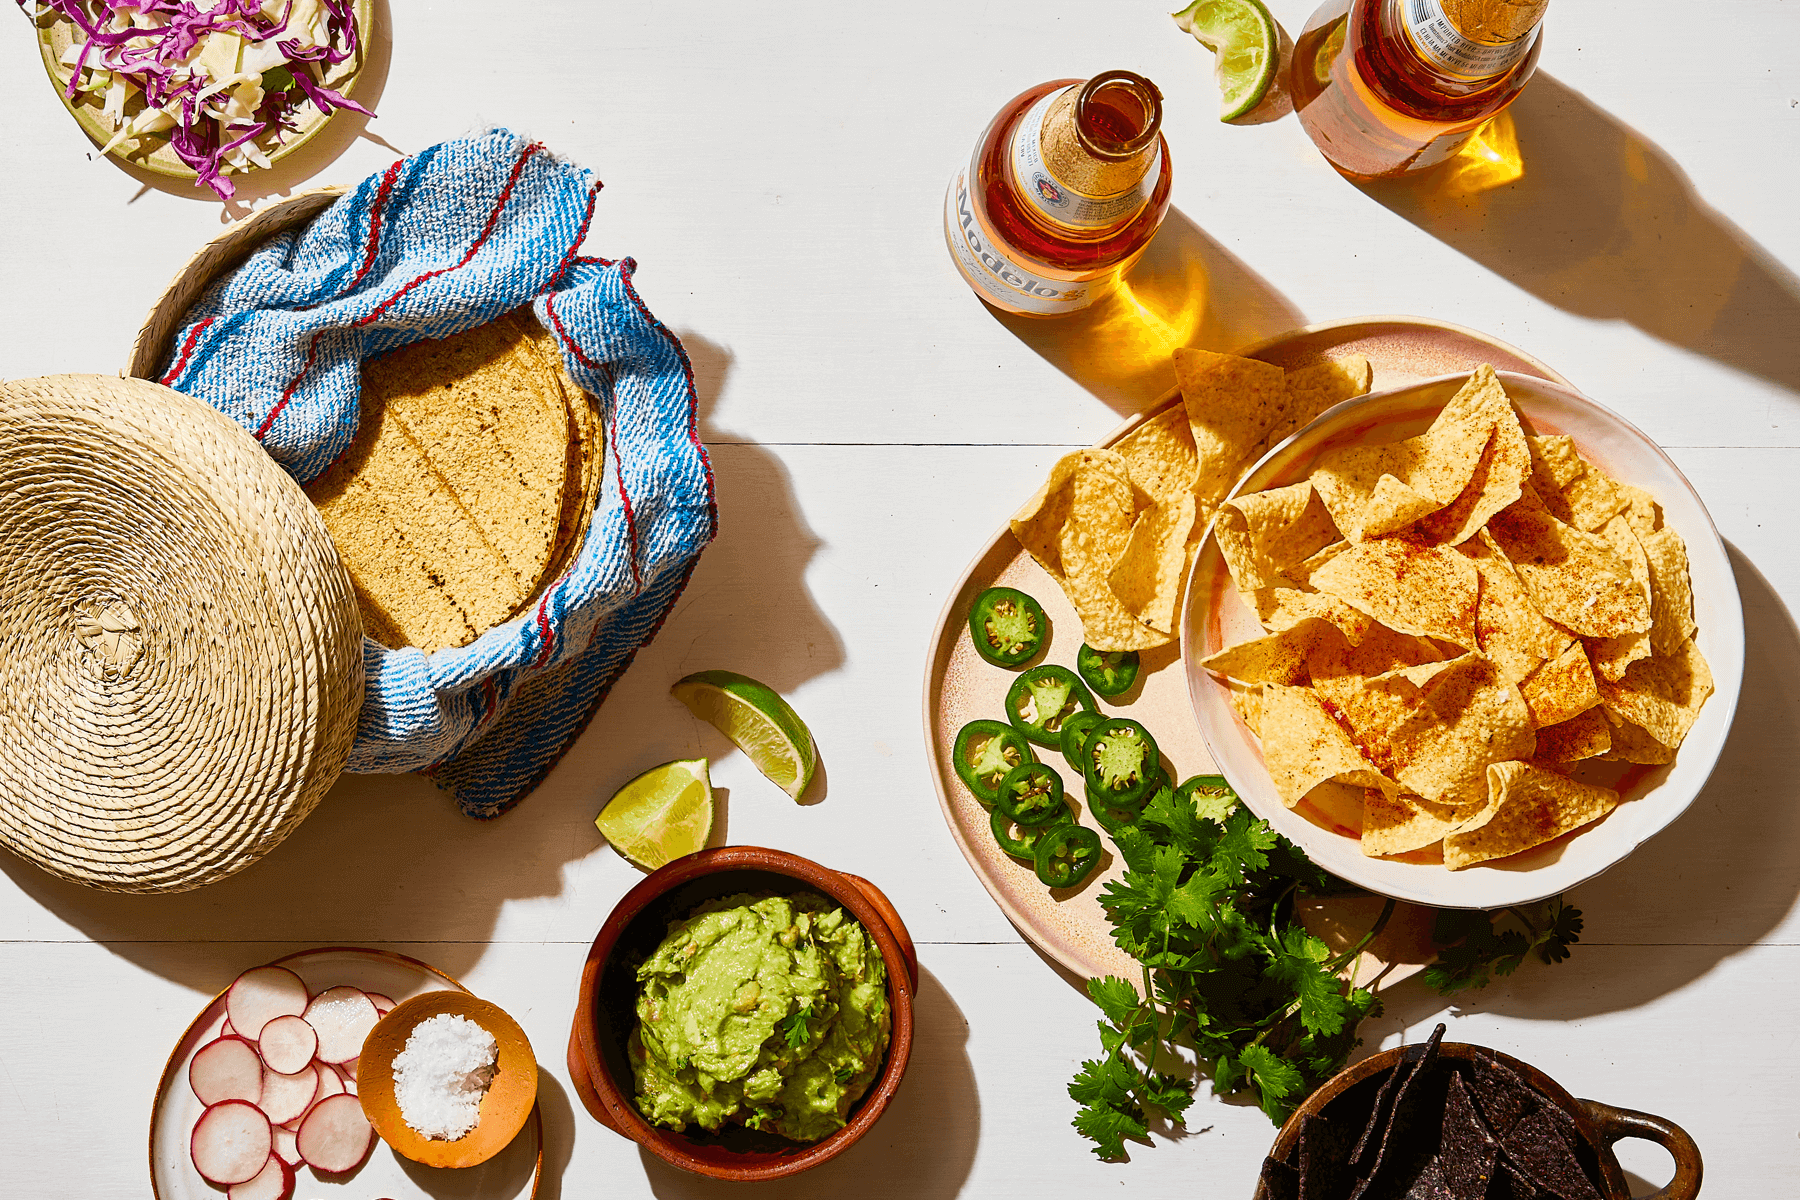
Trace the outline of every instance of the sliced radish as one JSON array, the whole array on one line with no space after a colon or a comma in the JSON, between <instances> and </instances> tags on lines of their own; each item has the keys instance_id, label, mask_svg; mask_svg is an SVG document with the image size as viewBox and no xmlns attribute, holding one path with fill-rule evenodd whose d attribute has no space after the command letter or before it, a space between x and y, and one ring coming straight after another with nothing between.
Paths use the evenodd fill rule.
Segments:
<instances>
[{"instance_id":1,"label":"sliced radish","mask_svg":"<svg viewBox=\"0 0 1800 1200\"><path fill-rule=\"evenodd\" d=\"M335 1174L352 1170L367 1157L374 1140L374 1132L356 1096L338 1095L319 1101L309 1110L298 1131L296 1145L303 1160L316 1170Z\"/></svg>"},{"instance_id":2,"label":"sliced radish","mask_svg":"<svg viewBox=\"0 0 1800 1200\"><path fill-rule=\"evenodd\" d=\"M263 1068L254 1044L236 1035L215 1040L198 1049L190 1062L189 1079L192 1090L203 1105L212 1106L228 1100L240 1100L255 1105L261 1096Z\"/></svg>"},{"instance_id":3,"label":"sliced radish","mask_svg":"<svg viewBox=\"0 0 1800 1200\"><path fill-rule=\"evenodd\" d=\"M347 1083L355 1083L358 1079L360 1056L336 1065L336 1069L344 1078Z\"/></svg>"},{"instance_id":4,"label":"sliced radish","mask_svg":"<svg viewBox=\"0 0 1800 1200\"><path fill-rule=\"evenodd\" d=\"M312 999L303 1012L305 1019L318 1033L317 1057L321 1062L338 1063L360 1056L365 1038L379 1020L379 1014L368 995L354 987L341 986L328 989Z\"/></svg>"},{"instance_id":5,"label":"sliced radish","mask_svg":"<svg viewBox=\"0 0 1800 1200\"><path fill-rule=\"evenodd\" d=\"M294 1074L311 1063L318 1048L318 1035L311 1025L300 1016L284 1015L272 1019L264 1025L257 1041L257 1048L265 1064L271 1069L282 1074Z\"/></svg>"},{"instance_id":6,"label":"sliced radish","mask_svg":"<svg viewBox=\"0 0 1800 1200\"><path fill-rule=\"evenodd\" d=\"M302 1116L318 1094L318 1074L321 1068L309 1063L301 1071L289 1074L279 1073L265 1066L258 1105L272 1124L282 1125Z\"/></svg>"},{"instance_id":7,"label":"sliced radish","mask_svg":"<svg viewBox=\"0 0 1800 1200\"><path fill-rule=\"evenodd\" d=\"M220 1029L216 1032L215 1037L220 1037L235 1036L235 1029L231 1024L228 1017L221 1021Z\"/></svg>"},{"instance_id":8,"label":"sliced radish","mask_svg":"<svg viewBox=\"0 0 1800 1200\"><path fill-rule=\"evenodd\" d=\"M273 1145L273 1154L290 1166L298 1166L302 1162L296 1146L296 1136L293 1130L283 1125L277 1125L272 1129Z\"/></svg>"},{"instance_id":9,"label":"sliced radish","mask_svg":"<svg viewBox=\"0 0 1800 1200\"><path fill-rule=\"evenodd\" d=\"M209 1106L196 1123L191 1138L191 1158L200 1175L213 1184L228 1185L248 1182L262 1172L273 1152L273 1137L268 1120L254 1104L235 1099Z\"/></svg>"},{"instance_id":10,"label":"sliced radish","mask_svg":"<svg viewBox=\"0 0 1800 1200\"><path fill-rule=\"evenodd\" d=\"M342 1076L328 1066L318 1069L319 1085L314 1097L313 1104L332 1096L347 1092Z\"/></svg>"},{"instance_id":11,"label":"sliced radish","mask_svg":"<svg viewBox=\"0 0 1800 1200\"><path fill-rule=\"evenodd\" d=\"M293 1167L272 1153L260 1173L248 1182L232 1185L227 1192L227 1200L289 1200L295 1188L296 1176Z\"/></svg>"},{"instance_id":12,"label":"sliced radish","mask_svg":"<svg viewBox=\"0 0 1800 1200\"><path fill-rule=\"evenodd\" d=\"M298 1016L305 1012L310 999L306 984L292 971L276 966L263 966L246 971L235 980L226 994L227 1015L236 1035L255 1040L268 1021L283 1015Z\"/></svg>"},{"instance_id":13,"label":"sliced radish","mask_svg":"<svg viewBox=\"0 0 1800 1200\"><path fill-rule=\"evenodd\" d=\"M371 992L367 994L381 1016L384 1016L396 1006L396 1002L384 994Z\"/></svg>"},{"instance_id":14,"label":"sliced radish","mask_svg":"<svg viewBox=\"0 0 1800 1200\"><path fill-rule=\"evenodd\" d=\"M355 1077L347 1075L343 1077L343 1081L345 1092L350 1095L359 1095L359 1088Z\"/></svg>"}]
</instances>

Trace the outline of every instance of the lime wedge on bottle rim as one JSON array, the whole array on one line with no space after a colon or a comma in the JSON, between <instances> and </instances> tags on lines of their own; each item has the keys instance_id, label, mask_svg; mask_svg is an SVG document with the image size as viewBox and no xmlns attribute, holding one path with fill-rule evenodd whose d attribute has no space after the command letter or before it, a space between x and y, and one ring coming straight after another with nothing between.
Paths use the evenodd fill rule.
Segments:
<instances>
[{"instance_id":1,"label":"lime wedge on bottle rim","mask_svg":"<svg viewBox=\"0 0 1800 1200\"><path fill-rule=\"evenodd\" d=\"M765 776L798 801L803 796L815 773L817 757L812 734L786 701L770 687L746 676L728 671L702 671L685 677L673 685L670 692L696 715L714 725L744 752Z\"/></svg>"},{"instance_id":2,"label":"lime wedge on bottle rim","mask_svg":"<svg viewBox=\"0 0 1800 1200\"><path fill-rule=\"evenodd\" d=\"M1279 65L1279 36L1275 21L1260 0L1198 0L1171 16L1179 26L1216 55L1215 75L1221 90L1221 121L1229 121L1247 113L1263 99Z\"/></svg>"},{"instance_id":3,"label":"lime wedge on bottle rim","mask_svg":"<svg viewBox=\"0 0 1800 1200\"><path fill-rule=\"evenodd\" d=\"M618 852L637 865L652 870L704 848L712 830L714 805L706 758L668 762L647 770L621 787L605 805L595 820L596 826Z\"/></svg>"}]
</instances>

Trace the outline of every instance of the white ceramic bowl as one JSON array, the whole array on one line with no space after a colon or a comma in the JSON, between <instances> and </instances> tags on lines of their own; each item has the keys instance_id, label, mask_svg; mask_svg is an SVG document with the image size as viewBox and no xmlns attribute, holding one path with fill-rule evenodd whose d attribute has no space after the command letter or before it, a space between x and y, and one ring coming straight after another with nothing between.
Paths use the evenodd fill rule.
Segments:
<instances>
[{"instance_id":1,"label":"white ceramic bowl","mask_svg":"<svg viewBox=\"0 0 1800 1200\"><path fill-rule=\"evenodd\" d=\"M1745 639L1740 599L1728 555L1699 497L1674 464L1647 436L1613 411L1571 390L1532 377L1504 372L1498 375L1531 433L1571 435L1583 456L1618 480L1644 488L1662 504L1665 523L1683 536L1690 561L1698 644L1714 675L1715 689L1671 765L1629 772L1622 783L1625 801L1599 822L1518 855L1451 873L1439 863L1366 857L1355 838L1306 801L1292 811L1282 803L1265 768L1257 740L1232 709L1225 685L1199 666L1201 659L1228 645L1262 633L1254 614L1239 598L1211 530L1193 563L1183 620L1184 663L1193 710L1215 763L1250 808L1332 874L1386 896L1441 907L1493 909L1555 895L1606 870L1677 818L1703 787L1723 749L1739 696ZM1266 454L1233 494L1255 492L1304 480L1321 452L1348 444L1389 442L1421 433L1467 377L1459 374L1362 397L1337 405Z\"/></svg>"}]
</instances>

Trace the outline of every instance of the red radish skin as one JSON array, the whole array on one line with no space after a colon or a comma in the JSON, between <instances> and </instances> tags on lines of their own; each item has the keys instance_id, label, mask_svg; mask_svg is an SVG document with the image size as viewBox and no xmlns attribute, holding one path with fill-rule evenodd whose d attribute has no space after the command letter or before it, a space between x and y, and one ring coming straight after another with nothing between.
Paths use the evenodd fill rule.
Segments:
<instances>
[{"instance_id":1,"label":"red radish skin","mask_svg":"<svg viewBox=\"0 0 1800 1200\"><path fill-rule=\"evenodd\" d=\"M396 1006L396 1002L385 994L371 992L367 994L381 1016L384 1016Z\"/></svg>"},{"instance_id":2,"label":"red radish skin","mask_svg":"<svg viewBox=\"0 0 1800 1200\"><path fill-rule=\"evenodd\" d=\"M365 1160L373 1144L375 1135L358 1099L349 1095L338 1095L319 1101L310 1109L297 1134L296 1145L303 1160L316 1171L339 1174L352 1170Z\"/></svg>"},{"instance_id":3,"label":"red radish skin","mask_svg":"<svg viewBox=\"0 0 1800 1200\"><path fill-rule=\"evenodd\" d=\"M191 1137L190 1154L196 1170L209 1182L225 1186L249 1182L262 1172L273 1152L273 1135L267 1118L254 1104L241 1100L229 1100L208 1107L196 1123Z\"/></svg>"},{"instance_id":4,"label":"red radish skin","mask_svg":"<svg viewBox=\"0 0 1800 1200\"><path fill-rule=\"evenodd\" d=\"M320 1069L309 1062L299 1073L277 1073L265 1065L260 1097L257 1103L272 1124L281 1125L295 1120L302 1116L318 1094L318 1074Z\"/></svg>"},{"instance_id":5,"label":"red radish skin","mask_svg":"<svg viewBox=\"0 0 1800 1200\"><path fill-rule=\"evenodd\" d=\"M318 1033L317 1058L322 1062L336 1064L360 1056L365 1038L380 1018L377 1010L367 994L354 987L341 986L328 989L313 998L305 1009L304 1018Z\"/></svg>"},{"instance_id":6,"label":"red radish skin","mask_svg":"<svg viewBox=\"0 0 1800 1200\"><path fill-rule=\"evenodd\" d=\"M272 1153L261 1172L250 1181L231 1186L227 1193L227 1200L290 1200L295 1189L296 1177L293 1167Z\"/></svg>"},{"instance_id":7,"label":"red radish skin","mask_svg":"<svg viewBox=\"0 0 1800 1200\"><path fill-rule=\"evenodd\" d=\"M268 1021L280 1016L299 1016L305 1012L310 998L305 982L292 971L276 966L264 966L247 970L237 978L226 993L227 1017L237 1035L255 1040Z\"/></svg>"},{"instance_id":8,"label":"red radish skin","mask_svg":"<svg viewBox=\"0 0 1800 1200\"><path fill-rule=\"evenodd\" d=\"M236 1035L212 1041L196 1051L189 1065L189 1086L203 1105L210 1106L229 1100L240 1100L256 1105L261 1097L263 1066L253 1043Z\"/></svg>"},{"instance_id":9,"label":"red radish skin","mask_svg":"<svg viewBox=\"0 0 1800 1200\"><path fill-rule=\"evenodd\" d=\"M318 1035L306 1020L298 1016L285 1015L272 1019L264 1025L257 1042L258 1050L263 1061L270 1069L282 1074L295 1074L311 1063L318 1048Z\"/></svg>"},{"instance_id":10,"label":"red radish skin","mask_svg":"<svg viewBox=\"0 0 1800 1200\"><path fill-rule=\"evenodd\" d=\"M358 1079L360 1056L336 1065L336 1068L348 1083L355 1083Z\"/></svg>"},{"instance_id":11,"label":"red radish skin","mask_svg":"<svg viewBox=\"0 0 1800 1200\"><path fill-rule=\"evenodd\" d=\"M279 1125L272 1128L273 1146L273 1154L290 1166L298 1166L302 1162L297 1150L294 1130L284 1125Z\"/></svg>"}]
</instances>

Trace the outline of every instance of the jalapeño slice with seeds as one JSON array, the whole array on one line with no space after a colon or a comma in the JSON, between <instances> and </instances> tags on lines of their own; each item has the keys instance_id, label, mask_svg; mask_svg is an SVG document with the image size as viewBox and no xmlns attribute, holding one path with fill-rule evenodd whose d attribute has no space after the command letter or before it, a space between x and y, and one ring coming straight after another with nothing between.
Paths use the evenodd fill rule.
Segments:
<instances>
[{"instance_id":1,"label":"jalape\u00f1o slice with seeds","mask_svg":"<svg viewBox=\"0 0 1800 1200\"><path fill-rule=\"evenodd\" d=\"M1036 655L1043 645L1050 629L1048 621L1039 603L1027 594L1008 587L993 587L978 595L969 613L969 628L975 649L984 660L995 665L1010 668L1022 666Z\"/></svg>"},{"instance_id":2,"label":"jalape\u00f1o slice with seeds","mask_svg":"<svg viewBox=\"0 0 1800 1200\"><path fill-rule=\"evenodd\" d=\"M1182 783L1176 791L1176 798L1186 804L1197 806L1203 816L1216 816L1221 822L1240 801L1235 791L1221 774L1193 776Z\"/></svg>"},{"instance_id":3,"label":"jalape\u00f1o slice with seeds","mask_svg":"<svg viewBox=\"0 0 1800 1200\"><path fill-rule=\"evenodd\" d=\"M1154 739L1141 723L1125 718L1112 717L1096 725L1089 735L1082 753L1084 775L1088 794L1097 803L1102 801L1114 808L1136 811L1154 794L1161 773L1160 753Z\"/></svg>"},{"instance_id":4,"label":"jalape\u00f1o slice with seeds","mask_svg":"<svg viewBox=\"0 0 1800 1200\"><path fill-rule=\"evenodd\" d=\"M1017 677L1008 691L1005 702L1007 714L1014 727L1032 741L1049 748L1060 748L1060 736L1066 721L1077 712L1094 710L1094 699L1078 677L1066 668L1054 665L1043 665L1026 671Z\"/></svg>"},{"instance_id":5,"label":"jalape\u00f1o slice with seeds","mask_svg":"<svg viewBox=\"0 0 1800 1200\"><path fill-rule=\"evenodd\" d=\"M1076 666L1081 679L1097 694L1109 698L1121 695L1132 687L1138 676L1140 664L1139 654L1135 651L1114 652L1097 650L1084 642L1077 654Z\"/></svg>"},{"instance_id":6,"label":"jalape\u00f1o slice with seeds","mask_svg":"<svg viewBox=\"0 0 1800 1200\"><path fill-rule=\"evenodd\" d=\"M1054 823L1060 815L1068 815L1063 782L1054 769L1042 763L1028 762L1013 768L1000 783L994 810L1021 827L1036 827Z\"/></svg>"},{"instance_id":7,"label":"jalape\u00f1o slice with seeds","mask_svg":"<svg viewBox=\"0 0 1800 1200\"><path fill-rule=\"evenodd\" d=\"M1077 886L1090 875L1099 863L1101 848L1099 836L1092 830L1074 823L1050 827L1036 842L1033 858L1036 873L1040 881L1053 888Z\"/></svg>"},{"instance_id":8,"label":"jalape\u00f1o slice with seeds","mask_svg":"<svg viewBox=\"0 0 1800 1200\"><path fill-rule=\"evenodd\" d=\"M1086 738L1093 728L1106 719L1105 715L1095 710L1083 710L1072 715L1066 719L1059 740L1061 753L1070 766L1078 772L1085 771L1081 755Z\"/></svg>"},{"instance_id":9,"label":"jalape\u00f1o slice with seeds","mask_svg":"<svg viewBox=\"0 0 1800 1200\"><path fill-rule=\"evenodd\" d=\"M1035 756L1024 736L1007 723L991 720L976 720L964 726L957 735L953 749L953 760L956 773L984 807L993 808L1001 782L1012 769L1020 764L1035 761Z\"/></svg>"},{"instance_id":10,"label":"jalape\u00f1o slice with seeds","mask_svg":"<svg viewBox=\"0 0 1800 1200\"><path fill-rule=\"evenodd\" d=\"M1173 792L1174 786L1166 770L1159 767L1155 785L1146 800L1134 808L1116 807L1104 797L1088 790L1085 797L1089 810L1104 830L1115 838L1123 827L1136 824L1145 806L1164 790Z\"/></svg>"},{"instance_id":11,"label":"jalape\u00f1o slice with seeds","mask_svg":"<svg viewBox=\"0 0 1800 1200\"><path fill-rule=\"evenodd\" d=\"M1054 830L1074 823L1074 816L1065 805L1061 810L1061 816L1045 826L1020 826L997 808L991 814L990 827L997 843L1003 851L1014 857L1035 862L1036 847L1043 838ZM1013 828L1018 828L1018 835L1014 837Z\"/></svg>"}]
</instances>

